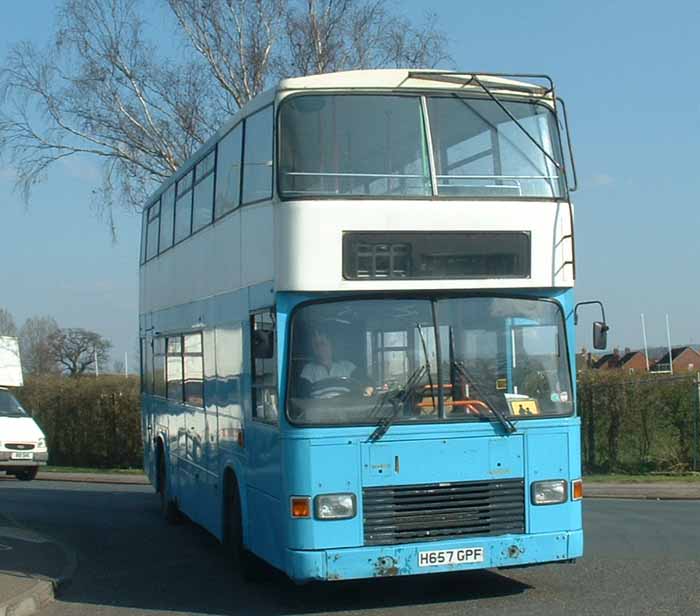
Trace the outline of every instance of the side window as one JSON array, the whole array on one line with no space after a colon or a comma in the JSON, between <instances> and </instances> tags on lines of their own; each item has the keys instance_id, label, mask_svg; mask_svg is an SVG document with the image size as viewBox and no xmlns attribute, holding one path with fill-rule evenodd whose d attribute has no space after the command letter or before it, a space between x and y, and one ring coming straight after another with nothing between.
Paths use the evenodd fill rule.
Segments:
<instances>
[{"instance_id":1,"label":"side window","mask_svg":"<svg viewBox=\"0 0 700 616\"><path fill-rule=\"evenodd\" d=\"M140 263L144 263L146 259L147 228L148 214L148 209L144 209L142 216L141 244L141 248Z\"/></svg>"},{"instance_id":2,"label":"side window","mask_svg":"<svg viewBox=\"0 0 700 616\"><path fill-rule=\"evenodd\" d=\"M158 254L159 232L160 206L160 200L148 209L147 246L146 247L146 261L154 257Z\"/></svg>"},{"instance_id":3,"label":"side window","mask_svg":"<svg viewBox=\"0 0 700 616\"><path fill-rule=\"evenodd\" d=\"M272 190L273 108L269 106L246 119L245 124L242 203L244 204L272 198Z\"/></svg>"},{"instance_id":4,"label":"side window","mask_svg":"<svg viewBox=\"0 0 700 616\"><path fill-rule=\"evenodd\" d=\"M218 146L216 169L216 195L215 218L218 218L238 207L240 200L240 185L243 124L241 123L223 137Z\"/></svg>"},{"instance_id":5,"label":"side window","mask_svg":"<svg viewBox=\"0 0 700 616\"><path fill-rule=\"evenodd\" d=\"M162 252L172 246L173 242L174 212L175 184L172 184L164 193L161 200L161 214L159 249Z\"/></svg>"},{"instance_id":6,"label":"side window","mask_svg":"<svg viewBox=\"0 0 700 616\"><path fill-rule=\"evenodd\" d=\"M166 347L167 351L166 358L166 369L167 399L179 402L183 402L183 369L182 346L182 338L179 336L166 338Z\"/></svg>"},{"instance_id":7,"label":"side window","mask_svg":"<svg viewBox=\"0 0 700 616\"><path fill-rule=\"evenodd\" d=\"M192 229L193 233L210 223L213 215L214 185L214 172L215 152L213 149L202 161L197 164L195 171L195 181L193 207L193 216Z\"/></svg>"},{"instance_id":8,"label":"side window","mask_svg":"<svg viewBox=\"0 0 700 616\"><path fill-rule=\"evenodd\" d=\"M190 235L191 228L192 208L192 184L193 172L191 171L177 182L177 189L175 213L175 228L174 239L175 243L179 242Z\"/></svg>"},{"instance_id":9,"label":"side window","mask_svg":"<svg viewBox=\"0 0 700 616\"><path fill-rule=\"evenodd\" d=\"M165 397L166 395L165 368L165 338L154 338L153 355L154 355L153 384L153 393L158 396Z\"/></svg>"},{"instance_id":10,"label":"side window","mask_svg":"<svg viewBox=\"0 0 700 616\"><path fill-rule=\"evenodd\" d=\"M146 362L146 348L147 342L146 338L141 338L140 341L140 388L142 393L146 393L146 374L145 370Z\"/></svg>"},{"instance_id":11,"label":"side window","mask_svg":"<svg viewBox=\"0 0 700 616\"><path fill-rule=\"evenodd\" d=\"M270 423L278 423L278 401L277 390L275 328L272 311L266 311L251 315L252 382L252 414L254 419Z\"/></svg>"},{"instance_id":12,"label":"side window","mask_svg":"<svg viewBox=\"0 0 700 616\"><path fill-rule=\"evenodd\" d=\"M142 340L144 343L142 347L142 374L143 372L142 390L144 393L151 394L153 393L153 350L152 345L153 339L146 338Z\"/></svg>"},{"instance_id":13,"label":"side window","mask_svg":"<svg viewBox=\"0 0 700 616\"><path fill-rule=\"evenodd\" d=\"M199 333L184 335L184 390L185 402L190 405L200 407L204 407L203 386L203 357L202 336L201 332Z\"/></svg>"}]
</instances>

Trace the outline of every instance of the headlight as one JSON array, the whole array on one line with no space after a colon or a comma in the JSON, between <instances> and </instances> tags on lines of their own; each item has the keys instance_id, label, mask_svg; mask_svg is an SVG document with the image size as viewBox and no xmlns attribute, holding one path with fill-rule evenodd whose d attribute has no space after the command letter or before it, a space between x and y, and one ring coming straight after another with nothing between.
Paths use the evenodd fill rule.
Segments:
<instances>
[{"instance_id":1,"label":"headlight","mask_svg":"<svg viewBox=\"0 0 700 616\"><path fill-rule=\"evenodd\" d=\"M567 482L564 480L549 480L547 481L540 481L532 483L531 488L531 497L533 505L545 505L562 503L567 500Z\"/></svg>"},{"instance_id":2,"label":"headlight","mask_svg":"<svg viewBox=\"0 0 700 616\"><path fill-rule=\"evenodd\" d=\"M46 441L45 437L42 437L38 439L37 444L37 448L41 449L46 448Z\"/></svg>"},{"instance_id":3,"label":"headlight","mask_svg":"<svg viewBox=\"0 0 700 616\"><path fill-rule=\"evenodd\" d=\"M343 494L332 494L316 496L314 500L314 512L316 519L323 520L337 520L353 518L356 514L356 498L354 494L348 493Z\"/></svg>"}]
</instances>

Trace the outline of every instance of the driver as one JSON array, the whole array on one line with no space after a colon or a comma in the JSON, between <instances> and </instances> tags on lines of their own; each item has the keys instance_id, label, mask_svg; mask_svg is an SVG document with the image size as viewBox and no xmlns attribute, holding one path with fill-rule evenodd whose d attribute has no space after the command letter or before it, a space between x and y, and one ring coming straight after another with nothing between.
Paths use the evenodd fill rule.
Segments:
<instances>
[{"instance_id":1,"label":"driver","mask_svg":"<svg viewBox=\"0 0 700 616\"><path fill-rule=\"evenodd\" d=\"M317 398L330 398L348 393L349 387L336 383L329 383L328 387L313 388L313 385L324 380L333 380L351 379L356 370L356 366L351 362L346 360L334 361L332 343L327 333L316 327L312 332L311 342L314 360L306 364L302 370L300 377L311 384L311 392L310 397ZM365 386L363 392L364 397L372 396L374 389L370 386Z\"/></svg>"}]
</instances>

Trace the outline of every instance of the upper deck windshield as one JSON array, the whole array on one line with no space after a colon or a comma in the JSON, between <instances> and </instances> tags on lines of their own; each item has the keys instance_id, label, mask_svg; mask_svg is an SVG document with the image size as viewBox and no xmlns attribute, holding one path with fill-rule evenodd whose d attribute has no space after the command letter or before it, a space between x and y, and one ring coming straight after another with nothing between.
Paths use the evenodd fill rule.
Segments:
<instances>
[{"instance_id":1,"label":"upper deck windshield","mask_svg":"<svg viewBox=\"0 0 700 616\"><path fill-rule=\"evenodd\" d=\"M0 389L0 417L23 417L27 415L25 411L10 392Z\"/></svg>"},{"instance_id":2,"label":"upper deck windshield","mask_svg":"<svg viewBox=\"0 0 700 616\"><path fill-rule=\"evenodd\" d=\"M510 416L534 416L568 415L573 412L572 391L562 313L556 304L547 300L471 297L443 299L365 299L309 304L298 309L293 317L288 396L288 412L291 422L307 425L370 424L394 415L397 422L495 420L493 409Z\"/></svg>"},{"instance_id":3,"label":"upper deck windshield","mask_svg":"<svg viewBox=\"0 0 700 616\"><path fill-rule=\"evenodd\" d=\"M295 95L283 101L280 110L280 194L286 198L323 197L421 197L562 198L565 194L564 172L553 163L561 164L562 156L555 116L545 104L522 100L502 100L502 104L518 124L493 100L453 94L408 95L374 94ZM436 176L431 178L431 154ZM426 102L427 120L424 115L422 99Z\"/></svg>"}]
</instances>

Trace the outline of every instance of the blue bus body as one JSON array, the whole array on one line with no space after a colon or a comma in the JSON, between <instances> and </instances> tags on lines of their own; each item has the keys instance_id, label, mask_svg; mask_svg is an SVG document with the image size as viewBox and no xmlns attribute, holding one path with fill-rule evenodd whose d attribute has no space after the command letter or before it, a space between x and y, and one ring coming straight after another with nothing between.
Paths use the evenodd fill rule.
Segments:
<instances>
[{"instance_id":1,"label":"blue bus body","mask_svg":"<svg viewBox=\"0 0 700 616\"><path fill-rule=\"evenodd\" d=\"M226 510L224 489L227 473L234 473L239 486L243 521L243 542L247 549L297 581L351 579L479 568L520 566L577 559L583 552L581 500L572 500L571 482L580 479L580 418L574 416L516 419L517 431L508 435L499 422L424 423L417 425L392 425L381 440L368 442L374 427L299 427L291 424L282 410L276 423L257 422L252 418L250 313L274 306L276 320L279 409L285 409L290 316L299 303L348 294L274 292L267 284L153 314L141 327L164 331L175 329L179 323L200 319L210 332L232 324L240 333L241 373L224 376L205 372L203 408L194 408L152 395L142 396L146 469L155 485L157 447L162 446L168 463L168 491L182 512L223 539ZM365 501L383 487L395 490L420 488L427 501L443 487L485 486L493 491L510 485L524 505L524 525L522 532L378 545L367 545L364 527ZM291 497L350 492L357 496L357 515L346 520L293 519L290 514ZM573 290L516 291L518 296L553 299L563 308L570 366L574 367ZM565 479L570 489L565 503L534 506L529 487L537 480ZM419 551L480 550L481 562L420 565ZM204 363L213 361L205 336Z\"/></svg>"}]
</instances>

